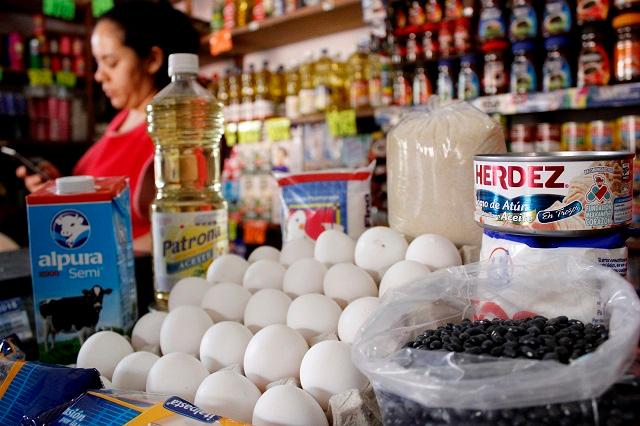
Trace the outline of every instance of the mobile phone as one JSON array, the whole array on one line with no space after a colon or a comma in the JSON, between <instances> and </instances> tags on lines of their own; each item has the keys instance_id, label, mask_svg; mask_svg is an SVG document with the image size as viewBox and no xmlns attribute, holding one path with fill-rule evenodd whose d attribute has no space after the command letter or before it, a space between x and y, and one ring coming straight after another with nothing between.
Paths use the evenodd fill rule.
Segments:
<instances>
[{"instance_id":1,"label":"mobile phone","mask_svg":"<svg viewBox=\"0 0 640 426\"><path fill-rule=\"evenodd\" d=\"M25 166L29 170L33 173L37 174L43 178L43 180L50 180L51 178L47 173L36 165L36 164L19 153L14 149L7 146L0 146L0 152L17 160Z\"/></svg>"}]
</instances>

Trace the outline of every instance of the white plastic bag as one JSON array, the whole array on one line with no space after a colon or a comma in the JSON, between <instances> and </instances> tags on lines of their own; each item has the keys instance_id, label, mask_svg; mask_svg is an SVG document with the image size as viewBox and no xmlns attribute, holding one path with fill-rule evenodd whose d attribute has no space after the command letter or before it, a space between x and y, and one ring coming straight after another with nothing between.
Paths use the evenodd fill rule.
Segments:
<instances>
[{"instance_id":1,"label":"white plastic bag","mask_svg":"<svg viewBox=\"0 0 640 426\"><path fill-rule=\"evenodd\" d=\"M633 360L640 332L640 302L633 288L621 277L612 270L571 257L560 257L547 263L515 266L476 264L438 271L419 281L391 291L374 315L369 319L354 343L352 356L355 365L369 377L380 400L382 395L391 395L417 403L423 407L449 407L453 409L494 410L538 406L597 398L623 375ZM402 348L405 344L427 329L434 329L449 322L455 323L478 315L478 300L490 301L499 305L508 301L521 312L526 311L550 317L564 315L584 321L602 322L609 330L609 338L593 352L566 365L553 361L484 357L468 354ZM582 300L581 310L570 305L570 300ZM535 296L536 304L520 296L525 293ZM559 293L567 296L558 300ZM521 292L511 292L516 287Z\"/></svg>"},{"instance_id":2,"label":"white plastic bag","mask_svg":"<svg viewBox=\"0 0 640 426\"><path fill-rule=\"evenodd\" d=\"M427 112L417 112L406 115L387 135L387 169L389 221L391 227L410 238L426 233L443 235L457 245L480 245L482 231L473 218L475 208L473 156L478 154L505 153L506 148L501 127L497 122L468 103L458 102L441 105L433 96Z\"/></svg>"}]
</instances>

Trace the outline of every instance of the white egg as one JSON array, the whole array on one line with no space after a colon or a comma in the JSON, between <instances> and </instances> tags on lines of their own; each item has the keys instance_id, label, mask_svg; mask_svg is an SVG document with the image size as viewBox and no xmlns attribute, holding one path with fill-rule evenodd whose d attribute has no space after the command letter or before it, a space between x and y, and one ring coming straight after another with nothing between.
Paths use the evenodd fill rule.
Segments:
<instances>
[{"instance_id":1,"label":"white egg","mask_svg":"<svg viewBox=\"0 0 640 426\"><path fill-rule=\"evenodd\" d=\"M259 290L267 288L278 289L282 289L283 280L285 272L285 268L277 262L269 260L260 260L251 264L244 275L243 284L244 287L253 293Z\"/></svg>"},{"instance_id":2,"label":"white egg","mask_svg":"<svg viewBox=\"0 0 640 426\"><path fill-rule=\"evenodd\" d=\"M436 234L424 234L415 238L408 247L405 257L408 260L414 260L427 266L432 270L436 270L449 267L462 265L462 260L459 252L453 243L446 238Z\"/></svg>"},{"instance_id":3,"label":"white egg","mask_svg":"<svg viewBox=\"0 0 640 426\"><path fill-rule=\"evenodd\" d=\"M304 355L309 348L304 338L301 334L285 325L278 324L268 326L257 332L250 341L246 349L244 359L244 366L245 376L251 380L259 389L264 390L267 384L277 380L291 378L299 379L300 364Z\"/></svg>"},{"instance_id":4,"label":"white egg","mask_svg":"<svg viewBox=\"0 0 640 426\"><path fill-rule=\"evenodd\" d=\"M311 347L304 357L300 369L300 377L302 388L313 396L323 409L327 408L331 396L350 389L364 389L369 381L355 366L351 360L351 346L344 342L330 340L321 342Z\"/></svg>"},{"instance_id":5,"label":"white egg","mask_svg":"<svg viewBox=\"0 0 640 426\"><path fill-rule=\"evenodd\" d=\"M185 353L197 356L199 352L200 342L207 329L213 325L213 322L207 313L200 307L186 305L178 307L168 314L161 327L160 338L161 351L164 355L174 352L178 352Z\"/></svg>"},{"instance_id":6,"label":"white egg","mask_svg":"<svg viewBox=\"0 0 640 426\"><path fill-rule=\"evenodd\" d=\"M152 367L148 374L146 385L146 392L177 396L193 403L198 388L202 382L209 374L205 366L193 356L185 353L171 353L161 357Z\"/></svg>"},{"instance_id":7,"label":"white egg","mask_svg":"<svg viewBox=\"0 0 640 426\"><path fill-rule=\"evenodd\" d=\"M291 384L285 384L270 388L259 398L255 406L251 423L255 426L292 426L296 425L315 426L328 426L328 421L322 409L314 399L313 397L303 390Z\"/></svg>"},{"instance_id":8,"label":"white egg","mask_svg":"<svg viewBox=\"0 0 640 426\"><path fill-rule=\"evenodd\" d=\"M214 322L227 321L235 321L242 322L245 308L252 294L241 285L233 283L220 283L214 285L209 289L201 300L201 306L209 315Z\"/></svg>"},{"instance_id":9,"label":"white egg","mask_svg":"<svg viewBox=\"0 0 640 426\"><path fill-rule=\"evenodd\" d=\"M252 296L247 304L244 314L244 324L254 333L263 328L269 325L276 324L286 324L287 312L292 299L280 290L272 289L265 289L259 291Z\"/></svg>"},{"instance_id":10,"label":"white egg","mask_svg":"<svg viewBox=\"0 0 640 426\"><path fill-rule=\"evenodd\" d=\"M247 378L233 371L226 370L214 373L209 376L200 384L195 397L195 405L203 410L241 422L248 423L252 422L252 416L255 405L261 395L257 387Z\"/></svg>"},{"instance_id":11,"label":"white egg","mask_svg":"<svg viewBox=\"0 0 640 426\"><path fill-rule=\"evenodd\" d=\"M280 251L274 247L268 246L260 246L253 250L248 259L249 263L253 263L259 260L268 260L279 261L280 257Z\"/></svg>"},{"instance_id":12,"label":"white egg","mask_svg":"<svg viewBox=\"0 0 640 426\"><path fill-rule=\"evenodd\" d=\"M338 230L327 230L320 234L315 244L314 257L317 260L330 266L339 263L353 263L356 243L349 236Z\"/></svg>"},{"instance_id":13,"label":"white egg","mask_svg":"<svg viewBox=\"0 0 640 426\"><path fill-rule=\"evenodd\" d=\"M299 260L305 258L314 258L314 242L307 238L299 238L290 241L284 244L281 252L279 261L283 265L287 267Z\"/></svg>"},{"instance_id":14,"label":"white egg","mask_svg":"<svg viewBox=\"0 0 640 426\"><path fill-rule=\"evenodd\" d=\"M242 284L244 275L250 263L243 258L234 254L226 254L217 258L212 262L207 271L207 281L212 283L223 282L231 282L239 284Z\"/></svg>"},{"instance_id":15,"label":"white egg","mask_svg":"<svg viewBox=\"0 0 640 426\"><path fill-rule=\"evenodd\" d=\"M378 282L384 274L384 273L390 266L404 258L408 245L406 239L399 233L391 228L378 226L368 229L361 235L356 244L355 253L355 264L368 271Z\"/></svg>"},{"instance_id":16,"label":"white egg","mask_svg":"<svg viewBox=\"0 0 640 426\"><path fill-rule=\"evenodd\" d=\"M106 377L102 376L100 376L100 379L102 383L103 387L103 389L113 389L113 385Z\"/></svg>"},{"instance_id":17,"label":"white egg","mask_svg":"<svg viewBox=\"0 0 640 426\"><path fill-rule=\"evenodd\" d=\"M352 302L345 308L340 317L338 325L338 335L341 341L352 344L357 333L370 316L376 310L379 305L379 297L363 297Z\"/></svg>"},{"instance_id":18,"label":"white egg","mask_svg":"<svg viewBox=\"0 0 640 426\"><path fill-rule=\"evenodd\" d=\"M177 307L185 305L200 306L202 300L205 293L211 288L212 284L203 278L197 277L188 277L182 279L177 282L170 292L168 304L169 311L171 311Z\"/></svg>"},{"instance_id":19,"label":"white egg","mask_svg":"<svg viewBox=\"0 0 640 426\"><path fill-rule=\"evenodd\" d=\"M140 351L128 355L119 362L116 367L113 374L113 388L140 391L144 392L146 389L146 383L149 371L159 358L159 355L144 351Z\"/></svg>"},{"instance_id":20,"label":"white egg","mask_svg":"<svg viewBox=\"0 0 640 426\"><path fill-rule=\"evenodd\" d=\"M153 311L142 316L137 322L133 328L131 342L134 350L139 351L143 350L157 354L160 354L160 332L162 324L167 315L167 312Z\"/></svg>"},{"instance_id":21,"label":"white egg","mask_svg":"<svg viewBox=\"0 0 640 426\"><path fill-rule=\"evenodd\" d=\"M285 273L283 281L283 289L285 293L291 297L295 297L310 293L323 293L323 282L327 269L323 263L311 258L305 258L297 261L290 266Z\"/></svg>"},{"instance_id":22,"label":"white egg","mask_svg":"<svg viewBox=\"0 0 640 426\"><path fill-rule=\"evenodd\" d=\"M289 307L287 315L287 325L300 333L310 343L311 339L316 336L321 334L337 332L338 323L342 310L334 300L327 296L320 294L307 294L299 297L294 300Z\"/></svg>"},{"instance_id":23,"label":"white egg","mask_svg":"<svg viewBox=\"0 0 640 426\"><path fill-rule=\"evenodd\" d=\"M397 288L410 283L426 276L430 273L430 269L424 264L411 260L402 260L391 266L385 273L381 281L379 291L379 297L382 297L389 289Z\"/></svg>"},{"instance_id":24,"label":"white egg","mask_svg":"<svg viewBox=\"0 0 640 426\"><path fill-rule=\"evenodd\" d=\"M234 365L238 365L242 371L245 350L253 335L247 327L239 323L230 321L224 321L211 326L204 335L200 344L200 359L210 372L214 372L226 367Z\"/></svg>"},{"instance_id":25,"label":"white egg","mask_svg":"<svg viewBox=\"0 0 640 426\"><path fill-rule=\"evenodd\" d=\"M112 331L100 331L90 336L81 347L77 357L77 368L94 368L98 370L101 375L111 380L116 365L126 356L133 352L133 348L129 342L123 336Z\"/></svg>"},{"instance_id":26,"label":"white egg","mask_svg":"<svg viewBox=\"0 0 640 426\"><path fill-rule=\"evenodd\" d=\"M365 296L377 296L378 290L372 277L364 270L350 263L343 263L332 266L326 273L323 284L324 294L332 298L343 308L347 306L352 301Z\"/></svg>"}]
</instances>

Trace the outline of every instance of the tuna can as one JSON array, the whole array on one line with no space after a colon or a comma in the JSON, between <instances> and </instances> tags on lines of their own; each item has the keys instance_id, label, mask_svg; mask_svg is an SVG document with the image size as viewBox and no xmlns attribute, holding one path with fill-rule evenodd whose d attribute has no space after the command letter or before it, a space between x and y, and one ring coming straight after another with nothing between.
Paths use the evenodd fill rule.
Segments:
<instances>
[{"instance_id":1,"label":"tuna can","mask_svg":"<svg viewBox=\"0 0 640 426\"><path fill-rule=\"evenodd\" d=\"M545 153L478 155L474 157L475 179L475 220L483 227L509 233L554 236L581 236L628 225L632 219L633 167L634 153L609 151L593 153L567 152Z\"/></svg>"}]
</instances>

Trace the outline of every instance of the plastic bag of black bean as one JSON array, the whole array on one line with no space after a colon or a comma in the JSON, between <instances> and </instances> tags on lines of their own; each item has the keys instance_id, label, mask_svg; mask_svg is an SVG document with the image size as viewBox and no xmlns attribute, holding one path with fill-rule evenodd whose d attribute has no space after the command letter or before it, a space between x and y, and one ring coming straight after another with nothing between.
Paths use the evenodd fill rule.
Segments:
<instances>
[{"instance_id":1,"label":"plastic bag of black bean","mask_svg":"<svg viewBox=\"0 0 640 426\"><path fill-rule=\"evenodd\" d=\"M571 257L559 258L551 262L523 266L475 264L435 272L420 281L391 291L357 336L352 353L354 363L370 380L376 393L385 425L423 424L428 425L600 425L633 424L634 415L619 409L609 389L622 377L633 360L640 333L640 300L629 283L611 270Z\"/></svg>"}]
</instances>

